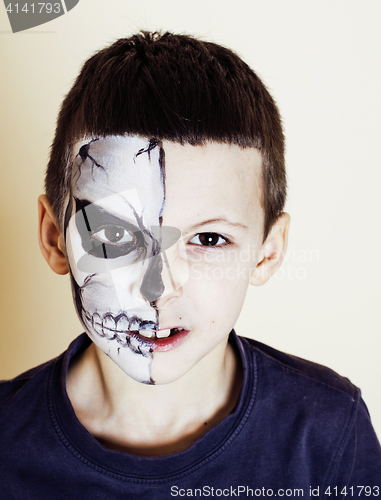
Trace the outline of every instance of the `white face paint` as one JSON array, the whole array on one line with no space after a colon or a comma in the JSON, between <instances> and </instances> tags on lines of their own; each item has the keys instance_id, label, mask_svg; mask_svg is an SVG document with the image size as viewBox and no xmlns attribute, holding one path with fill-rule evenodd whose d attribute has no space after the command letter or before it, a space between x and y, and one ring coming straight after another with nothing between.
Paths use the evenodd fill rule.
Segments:
<instances>
[{"instance_id":1,"label":"white face paint","mask_svg":"<svg viewBox=\"0 0 381 500\"><path fill-rule=\"evenodd\" d=\"M78 314L90 338L104 352L124 371L135 380L146 383L154 383L151 377L153 351L166 341L156 339L154 331L159 330L159 314L155 303L164 293L164 281L173 282L167 263L165 251L179 240L180 231L175 228L161 228L161 219L165 198L164 153L159 142L132 136L109 136L105 138L88 139L77 143L74 149L74 161L70 192L65 215L65 236L66 248L72 276L73 294Z\"/></svg>"},{"instance_id":2,"label":"white face paint","mask_svg":"<svg viewBox=\"0 0 381 500\"><path fill-rule=\"evenodd\" d=\"M256 149L210 142L202 146L182 145L168 141L161 143L135 136L109 136L105 138L85 139L75 145L73 171L64 222L67 257L70 265L75 303L80 318L90 338L126 373L134 379L146 383L166 384L177 380L208 356L203 377L207 375L213 364L217 370L225 353L227 337L238 317L252 273L261 258L264 216L262 206L262 157Z\"/></svg>"}]
</instances>

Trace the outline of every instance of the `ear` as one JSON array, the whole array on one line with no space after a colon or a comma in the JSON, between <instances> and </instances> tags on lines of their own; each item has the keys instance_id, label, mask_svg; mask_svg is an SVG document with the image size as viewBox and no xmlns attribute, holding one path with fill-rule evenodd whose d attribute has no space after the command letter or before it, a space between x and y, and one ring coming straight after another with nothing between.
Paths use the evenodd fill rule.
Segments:
<instances>
[{"instance_id":1,"label":"ear","mask_svg":"<svg viewBox=\"0 0 381 500\"><path fill-rule=\"evenodd\" d=\"M282 213L275 222L270 232L262 246L260 257L257 265L252 274L250 281L252 285L260 286L267 282L271 276L275 273L282 263L287 247L290 218L289 214L285 213Z\"/></svg>"},{"instance_id":2,"label":"ear","mask_svg":"<svg viewBox=\"0 0 381 500\"><path fill-rule=\"evenodd\" d=\"M39 226L38 237L41 251L45 259L53 271L61 275L67 274L69 270L63 248L63 242L62 235L57 225L55 217L48 201L45 195L41 195L38 199L38 208Z\"/></svg>"}]
</instances>

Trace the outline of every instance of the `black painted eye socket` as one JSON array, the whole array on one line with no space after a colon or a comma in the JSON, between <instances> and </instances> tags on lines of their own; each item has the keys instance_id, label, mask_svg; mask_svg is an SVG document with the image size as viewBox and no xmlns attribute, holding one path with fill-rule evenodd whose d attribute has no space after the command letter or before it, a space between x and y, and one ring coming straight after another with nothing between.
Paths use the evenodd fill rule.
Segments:
<instances>
[{"instance_id":1,"label":"black painted eye socket","mask_svg":"<svg viewBox=\"0 0 381 500\"><path fill-rule=\"evenodd\" d=\"M142 223L138 221L136 225L107 212L101 207L86 200L75 199L76 208L75 223L81 239L82 247L89 255L102 259L114 259L131 254L130 263L145 259L148 252L153 256L158 254L175 244L181 236L180 230L174 227L166 226L153 226L147 230L141 229Z\"/></svg>"},{"instance_id":2,"label":"black painted eye socket","mask_svg":"<svg viewBox=\"0 0 381 500\"><path fill-rule=\"evenodd\" d=\"M144 258L147 250L147 243L144 235L139 228L129 223L122 221L116 217L109 214L94 205L89 205L80 207L75 215L76 225L81 238L83 248L88 254L98 258L113 259L133 253L137 259Z\"/></svg>"}]
</instances>

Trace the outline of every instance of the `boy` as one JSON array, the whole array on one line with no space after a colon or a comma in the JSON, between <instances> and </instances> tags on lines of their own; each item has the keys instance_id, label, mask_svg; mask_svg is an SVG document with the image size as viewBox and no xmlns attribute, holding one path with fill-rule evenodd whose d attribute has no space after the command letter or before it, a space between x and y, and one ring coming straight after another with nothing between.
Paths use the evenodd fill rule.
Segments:
<instances>
[{"instance_id":1,"label":"boy","mask_svg":"<svg viewBox=\"0 0 381 500\"><path fill-rule=\"evenodd\" d=\"M0 423L2 448L1 485L5 498L170 498L174 496L270 496L313 497L378 496L381 476L381 450L357 388L327 368L284 354L251 340L237 337L233 330L249 284L263 285L280 266L287 244L289 216L283 212L286 191L283 132L277 107L258 77L230 50L186 36L143 33L117 42L89 59L62 105L46 177L46 194L39 198L40 248L51 269L60 274L70 273L75 306L86 333L75 340L64 355L1 385Z\"/></svg>"}]
</instances>

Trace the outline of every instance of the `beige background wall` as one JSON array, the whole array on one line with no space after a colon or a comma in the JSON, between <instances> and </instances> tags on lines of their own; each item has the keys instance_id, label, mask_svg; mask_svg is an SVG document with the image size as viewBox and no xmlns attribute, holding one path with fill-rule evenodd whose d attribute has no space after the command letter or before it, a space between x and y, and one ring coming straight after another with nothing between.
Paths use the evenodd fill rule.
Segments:
<instances>
[{"instance_id":1,"label":"beige background wall","mask_svg":"<svg viewBox=\"0 0 381 500\"><path fill-rule=\"evenodd\" d=\"M68 278L52 274L39 252L36 235L36 199L43 189L43 177L59 105L83 62L91 53L118 38L143 29L191 33L233 48L258 72L274 95L283 113L288 147L287 158L290 190L287 208L292 217L289 251L284 266L264 288L250 290L237 330L240 334L254 337L275 347L330 366L362 388L377 431L381 436L380 359L380 267L381 243L379 214L381 175L379 146L381 109L380 88L381 32L379 28L381 5L378 0L362 2L347 0L238 0L234 2L195 0L187 3L175 1L80 0L79 4L65 16L29 31L12 35L4 7L0 6L0 142L0 224L1 319L0 378L11 377L60 353L81 330L72 306Z\"/></svg>"}]
</instances>

